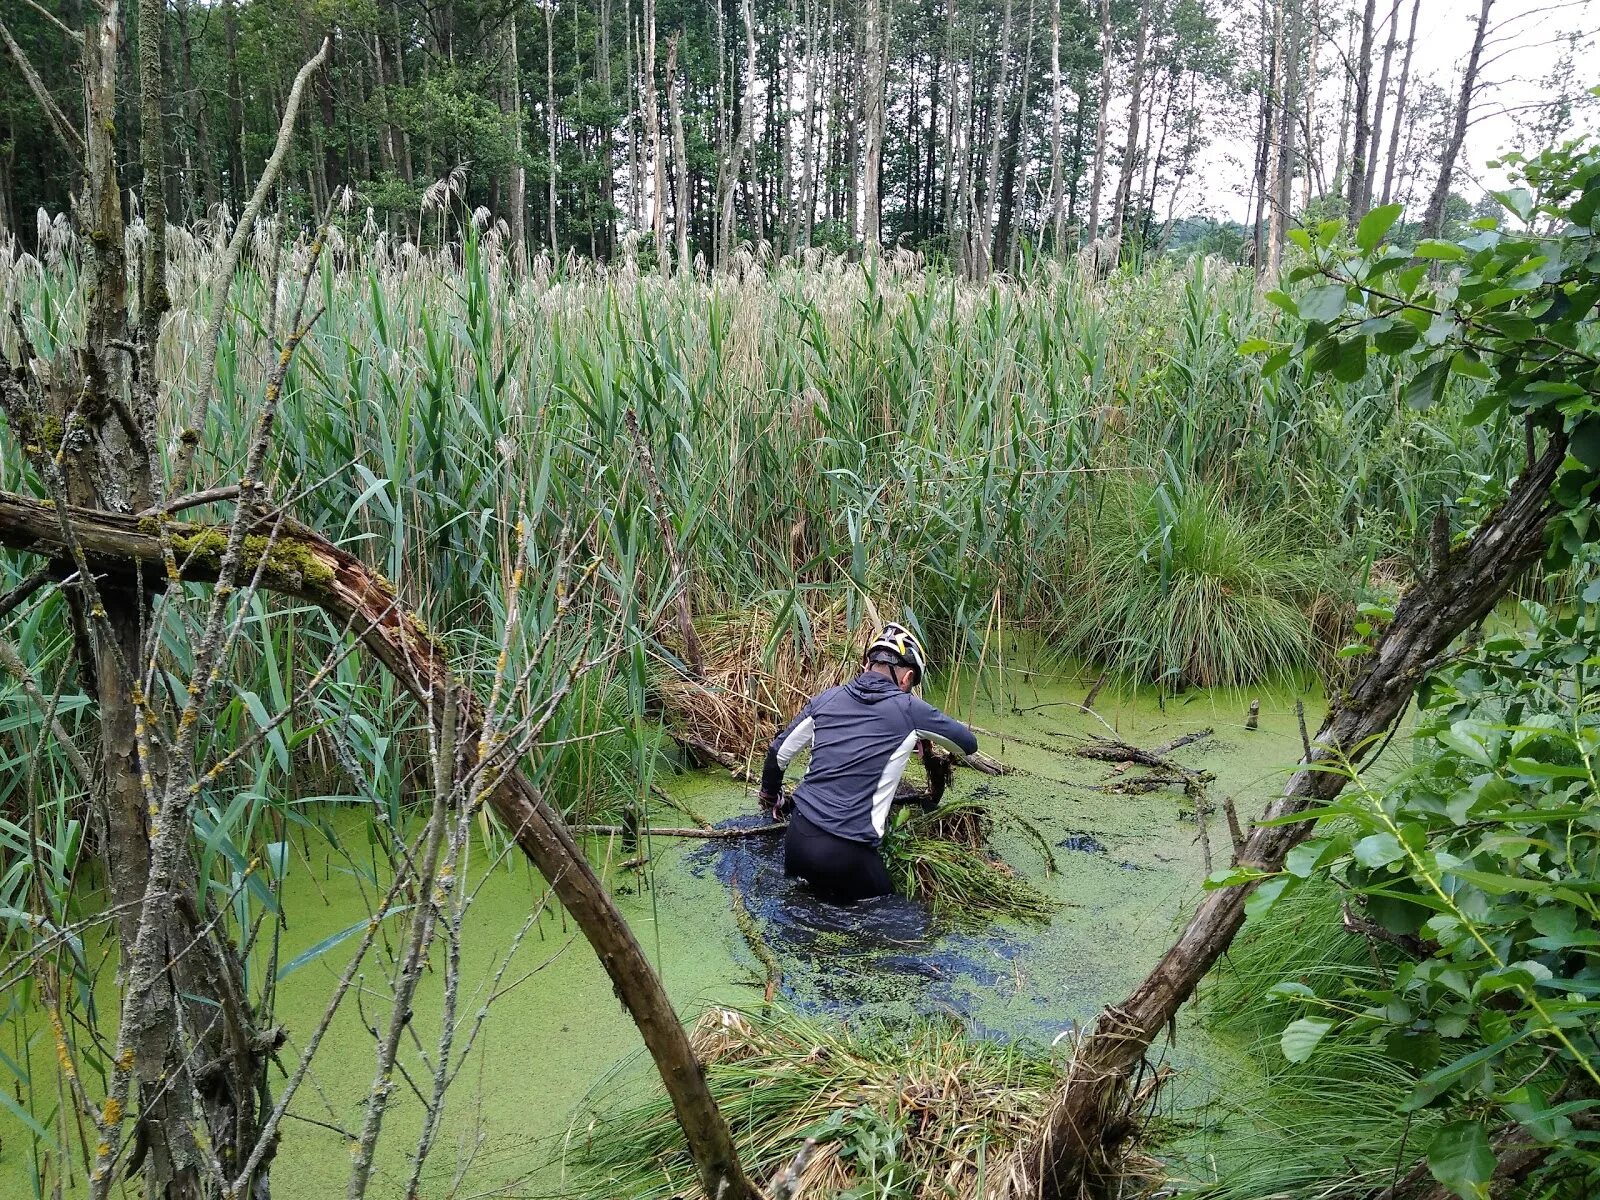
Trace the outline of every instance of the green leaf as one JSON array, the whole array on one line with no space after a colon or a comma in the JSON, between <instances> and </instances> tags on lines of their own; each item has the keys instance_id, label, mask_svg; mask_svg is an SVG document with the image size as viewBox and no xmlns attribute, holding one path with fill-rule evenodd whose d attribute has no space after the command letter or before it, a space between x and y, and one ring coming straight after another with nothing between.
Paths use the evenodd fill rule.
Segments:
<instances>
[{"instance_id":1,"label":"green leaf","mask_svg":"<svg viewBox=\"0 0 1600 1200\"><path fill-rule=\"evenodd\" d=\"M1255 889L1245 901L1245 911L1247 918L1258 919L1266 915L1283 895L1290 889L1297 889L1302 881L1286 873L1267 880Z\"/></svg>"},{"instance_id":2,"label":"green leaf","mask_svg":"<svg viewBox=\"0 0 1600 1200\"><path fill-rule=\"evenodd\" d=\"M1288 980L1279 982L1267 990L1266 995L1273 998L1289 998L1316 999L1316 993L1307 985L1298 981Z\"/></svg>"},{"instance_id":3,"label":"green leaf","mask_svg":"<svg viewBox=\"0 0 1600 1200\"><path fill-rule=\"evenodd\" d=\"M355 934L367 928L372 921L382 918L373 918L360 921L323 939L279 968L277 978L280 982L294 972L330 951ZM394 916L410 910L416 905L406 905L387 910L382 917Z\"/></svg>"},{"instance_id":4,"label":"green leaf","mask_svg":"<svg viewBox=\"0 0 1600 1200\"><path fill-rule=\"evenodd\" d=\"M1338 353L1332 368L1333 376L1342 382L1353 383L1360 381L1366 375L1368 338L1362 336L1338 343Z\"/></svg>"},{"instance_id":5,"label":"green leaf","mask_svg":"<svg viewBox=\"0 0 1600 1200\"><path fill-rule=\"evenodd\" d=\"M1588 415L1582 419L1569 435L1569 449L1572 455L1591 470L1600 471L1600 415Z\"/></svg>"},{"instance_id":6,"label":"green leaf","mask_svg":"<svg viewBox=\"0 0 1600 1200\"><path fill-rule=\"evenodd\" d=\"M1356 243L1363 252L1369 253L1377 247L1404 209L1401 204L1387 204L1372 209L1361 219L1356 234Z\"/></svg>"},{"instance_id":7,"label":"green leaf","mask_svg":"<svg viewBox=\"0 0 1600 1200\"><path fill-rule=\"evenodd\" d=\"M1430 1172L1436 1180L1464 1200L1488 1200L1489 1184L1497 1161L1482 1124L1476 1121L1458 1121L1441 1127L1429 1143L1426 1157Z\"/></svg>"},{"instance_id":8,"label":"green leaf","mask_svg":"<svg viewBox=\"0 0 1600 1200\"><path fill-rule=\"evenodd\" d=\"M1404 857L1404 852L1398 840L1392 833L1383 832L1366 836L1356 843L1353 850L1354 857L1360 864L1369 868L1383 867Z\"/></svg>"},{"instance_id":9,"label":"green leaf","mask_svg":"<svg viewBox=\"0 0 1600 1200\"><path fill-rule=\"evenodd\" d=\"M1347 291L1344 284L1328 284L1308 290L1298 301L1298 314L1303 320L1329 324L1338 318L1344 310Z\"/></svg>"},{"instance_id":10,"label":"green leaf","mask_svg":"<svg viewBox=\"0 0 1600 1200\"><path fill-rule=\"evenodd\" d=\"M1400 354L1413 347L1420 338L1420 332L1414 325L1401 320L1389 328L1376 334L1374 338L1374 345L1379 352L1392 356Z\"/></svg>"},{"instance_id":11,"label":"green leaf","mask_svg":"<svg viewBox=\"0 0 1600 1200\"><path fill-rule=\"evenodd\" d=\"M1452 261L1461 261L1468 258L1468 252L1456 244L1444 241L1426 239L1418 242L1414 250L1414 255L1419 258Z\"/></svg>"},{"instance_id":12,"label":"green leaf","mask_svg":"<svg viewBox=\"0 0 1600 1200\"><path fill-rule=\"evenodd\" d=\"M1253 338L1245 341L1238 346L1239 353L1246 355L1253 355L1265 353L1273 349L1275 344L1269 341L1258 338Z\"/></svg>"},{"instance_id":13,"label":"green leaf","mask_svg":"<svg viewBox=\"0 0 1600 1200\"><path fill-rule=\"evenodd\" d=\"M1309 1059L1319 1043L1334 1026L1334 1020L1319 1018L1301 1018L1289 1024L1281 1035L1280 1046L1285 1058L1292 1063L1302 1063Z\"/></svg>"},{"instance_id":14,"label":"green leaf","mask_svg":"<svg viewBox=\"0 0 1600 1200\"><path fill-rule=\"evenodd\" d=\"M1424 410L1439 402L1443 397L1449 374L1449 359L1432 362L1409 381L1405 389L1405 400L1412 409Z\"/></svg>"},{"instance_id":15,"label":"green leaf","mask_svg":"<svg viewBox=\"0 0 1600 1200\"><path fill-rule=\"evenodd\" d=\"M1533 213L1533 198L1525 188L1516 188L1501 192L1499 191L1491 193L1496 200L1526 223L1531 220Z\"/></svg>"}]
</instances>

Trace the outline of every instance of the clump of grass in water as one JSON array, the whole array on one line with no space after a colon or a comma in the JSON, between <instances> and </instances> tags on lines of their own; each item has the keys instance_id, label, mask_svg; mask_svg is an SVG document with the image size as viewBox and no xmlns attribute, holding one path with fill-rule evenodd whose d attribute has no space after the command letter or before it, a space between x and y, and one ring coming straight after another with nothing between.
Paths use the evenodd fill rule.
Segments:
<instances>
[{"instance_id":1,"label":"clump of grass in water","mask_svg":"<svg viewBox=\"0 0 1600 1200\"><path fill-rule=\"evenodd\" d=\"M1022 831L1039 851L1048 871L1056 868L1048 843L1031 825L1013 814L991 809L979 796L953 797L931 812L912 807L898 809L880 849L897 893L928 903L935 916L965 925L980 924L1002 917L1035 922L1047 922L1057 907L1054 901L1022 877L989 850L997 811L1004 822Z\"/></svg>"},{"instance_id":2,"label":"clump of grass in water","mask_svg":"<svg viewBox=\"0 0 1600 1200\"><path fill-rule=\"evenodd\" d=\"M1080 590L1066 625L1076 650L1134 678L1207 687L1247 685L1313 669L1317 660L1317 641L1307 609L1322 588L1325 573L1316 559L1304 551L1288 518L1270 513L1242 514L1231 510L1217 489L1163 486L1150 490L1114 488L1105 499L1086 551L1087 585Z\"/></svg>"},{"instance_id":3,"label":"clump of grass in water","mask_svg":"<svg viewBox=\"0 0 1600 1200\"><path fill-rule=\"evenodd\" d=\"M742 1162L753 1179L766 1182L792 1163L809 1137L818 1143L792 1194L798 1200L818 1200L845 1195L895 1196L901 1200L973 1200L996 1191L1000 1165L1032 1129L1061 1076L1060 1063L1033 1051L972 1038L950 1022L921 1021L906 1029L875 1026L850 1029L809 1021L776 1009L757 1015L713 1008L701 1018L692 1037L712 1090L733 1128ZM638 1105L593 1121L578 1137L576 1195L598 1199L662 1200L695 1191L695 1175L668 1100L658 1093Z\"/></svg>"}]
</instances>

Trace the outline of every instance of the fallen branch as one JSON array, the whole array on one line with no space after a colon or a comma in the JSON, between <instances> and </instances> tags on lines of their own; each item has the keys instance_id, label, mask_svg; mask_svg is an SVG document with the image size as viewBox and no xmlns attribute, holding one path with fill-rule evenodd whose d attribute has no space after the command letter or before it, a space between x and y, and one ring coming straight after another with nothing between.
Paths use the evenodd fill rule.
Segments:
<instances>
[{"instance_id":1,"label":"fallen branch","mask_svg":"<svg viewBox=\"0 0 1600 1200\"><path fill-rule=\"evenodd\" d=\"M1151 753L1158 756L1165 756L1180 748L1202 741L1213 736L1214 730L1208 727L1176 737L1152 749Z\"/></svg>"},{"instance_id":2,"label":"fallen branch","mask_svg":"<svg viewBox=\"0 0 1600 1200\"><path fill-rule=\"evenodd\" d=\"M655 837L672 838L731 839L781 832L787 828L786 823L771 823L757 826L737 828L633 828L625 825L593 824L570 825L566 828L575 836L628 836L642 839Z\"/></svg>"},{"instance_id":3,"label":"fallen branch","mask_svg":"<svg viewBox=\"0 0 1600 1200\"><path fill-rule=\"evenodd\" d=\"M725 1200L756 1200L756 1193L740 1167L729 1130L708 1089L702 1069L660 981L605 886L541 791L519 772L496 773L484 798L584 932L635 1022L664 1082L707 1195ZM442 709L437 698L454 691L460 715L463 769L473 769L484 724L484 708L477 695L459 685L446 656L388 582L350 554L301 524L284 518L264 551L246 542L242 571L255 574L264 588L316 604L341 626L360 631L360 641L436 721ZM162 535L134 515L53 506L0 491L0 545L61 561L71 553L63 529L71 529L76 548L95 569L128 581L137 575L151 592L166 585ZM214 541L226 527L167 522L163 527L168 543L184 551L180 574L186 582L215 582L222 566Z\"/></svg>"}]
</instances>

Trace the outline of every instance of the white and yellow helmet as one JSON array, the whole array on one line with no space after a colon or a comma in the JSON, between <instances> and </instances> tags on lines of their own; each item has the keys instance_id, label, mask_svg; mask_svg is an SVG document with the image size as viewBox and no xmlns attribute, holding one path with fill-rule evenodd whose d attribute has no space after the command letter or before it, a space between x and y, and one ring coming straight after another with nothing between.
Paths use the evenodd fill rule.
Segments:
<instances>
[{"instance_id":1,"label":"white and yellow helmet","mask_svg":"<svg viewBox=\"0 0 1600 1200\"><path fill-rule=\"evenodd\" d=\"M863 664L870 664L877 661L891 661L893 665L908 666L916 671L919 683L927 672L927 660L924 650L916 636L911 630L897 623L889 623L883 627L867 648L863 656Z\"/></svg>"}]
</instances>

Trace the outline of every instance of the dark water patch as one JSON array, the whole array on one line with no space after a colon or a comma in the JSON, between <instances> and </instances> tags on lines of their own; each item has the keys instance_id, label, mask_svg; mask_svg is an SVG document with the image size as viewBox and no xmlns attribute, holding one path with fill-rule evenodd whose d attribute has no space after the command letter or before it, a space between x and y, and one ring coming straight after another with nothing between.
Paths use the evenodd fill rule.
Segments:
<instances>
[{"instance_id":1,"label":"dark water patch","mask_svg":"<svg viewBox=\"0 0 1600 1200\"><path fill-rule=\"evenodd\" d=\"M1064 838L1056 843L1057 847L1069 850L1099 855L1107 853L1107 848L1100 840L1090 833L1076 831L1070 833Z\"/></svg>"},{"instance_id":2,"label":"dark water patch","mask_svg":"<svg viewBox=\"0 0 1600 1200\"><path fill-rule=\"evenodd\" d=\"M737 894L784 973L781 994L787 1004L804 1013L850 1017L897 1012L956 1018L969 1028L1010 1039L1052 1036L1061 1026L1044 1015L1018 1023L1012 1013L1002 1036L980 1017L983 1009L1016 990L1017 962L1029 945L1025 935L1001 925L981 933L957 932L939 924L924 905L896 894L842 905L823 900L804 882L783 875L781 834L708 842L686 858L692 871L703 878L708 872ZM721 823L718 828L745 828L764 823L760 817L737 817Z\"/></svg>"}]
</instances>

